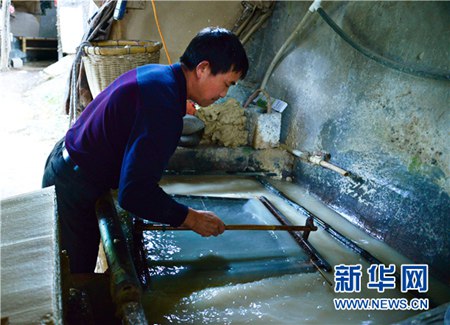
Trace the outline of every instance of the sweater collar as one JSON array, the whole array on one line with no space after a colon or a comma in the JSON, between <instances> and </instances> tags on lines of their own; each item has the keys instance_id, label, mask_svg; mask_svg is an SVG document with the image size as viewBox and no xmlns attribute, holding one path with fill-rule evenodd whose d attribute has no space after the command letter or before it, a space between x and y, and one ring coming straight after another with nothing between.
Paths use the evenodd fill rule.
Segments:
<instances>
[{"instance_id":1,"label":"sweater collar","mask_svg":"<svg viewBox=\"0 0 450 325\"><path fill-rule=\"evenodd\" d=\"M182 112L181 112L183 116L186 115L186 111L187 91L187 83L186 79L182 70L181 63L177 62L177 63L170 65L171 68L173 72L177 83L179 87L180 101L182 105Z\"/></svg>"}]
</instances>

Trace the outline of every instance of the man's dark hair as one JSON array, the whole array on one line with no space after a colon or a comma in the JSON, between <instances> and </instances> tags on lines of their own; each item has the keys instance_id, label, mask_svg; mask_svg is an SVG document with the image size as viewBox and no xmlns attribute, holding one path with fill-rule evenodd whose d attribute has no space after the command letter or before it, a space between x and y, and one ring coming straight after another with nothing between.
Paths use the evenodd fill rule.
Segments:
<instances>
[{"instance_id":1,"label":"man's dark hair","mask_svg":"<svg viewBox=\"0 0 450 325\"><path fill-rule=\"evenodd\" d=\"M226 73L231 70L242 74L240 79L244 79L247 73L249 64L245 50L238 37L228 30L223 28L216 27L214 28L209 27L200 31L191 41L183 54L180 58L180 62L184 64L190 71L194 70L197 65L204 60L209 62L211 66L211 71L213 75L220 73Z\"/></svg>"}]
</instances>

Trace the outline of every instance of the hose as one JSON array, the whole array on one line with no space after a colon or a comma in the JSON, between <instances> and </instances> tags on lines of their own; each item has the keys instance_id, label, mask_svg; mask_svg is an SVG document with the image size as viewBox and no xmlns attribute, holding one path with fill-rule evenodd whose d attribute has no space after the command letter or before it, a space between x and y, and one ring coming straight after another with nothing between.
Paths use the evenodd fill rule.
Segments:
<instances>
[{"instance_id":1,"label":"hose","mask_svg":"<svg viewBox=\"0 0 450 325\"><path fill-rule=\"evenodd\" d=\"M288 38L283 44L276 54L271 63L265 74L262 82L260 88L264 89L273 70L277 64L279 60L283 54L285 50L297 34L301 31L302 31L305 25L312 13L309 9L300 22Z\"/></svg>"},{"instance_id":2,"label":"hose","mask_svg":"<svg viewBox=\"0 0 450 325\"><path fill-rule=\"evenodd\" d=\"M270 104L270 96L265 92L265 88L273 70L278 63L281 57L288 46L291 43L295 36L302 31L312 12L316 11L316 8L320 6L321 0L315 0L311 5L309 9L300 22L294 30L280 48L272 60L265 74L262 82L260 87L247 99L244 105L244 108L248 106L250 103L256 96L260 92L264 92L269 101L268 103ZM248 39L254 31L252 30L242 42L249 40ZM267 19L269 15L263 17L264 19L259 23L257 27L258 27ZM268 113L270 112L268 107Z\"/></svg>"},{"instance_id":3,"label":"hose","mask_svg":"<svg viewBox=\"0 0 450 325\"><path fill-rule=\"evenodd\" d=\"M318 8L317 11L324 21L345 41L356 50L361 53L365 56L387 67L412 75L420 77L433 79L438 80L450 80L450 71L444 72L433 71L431 70L419 69L409 66L403 63L400 63L384 57L376 53L365 47L358 44L351 39L326 13L322 8Z\"/></svg>"},{"instance_id":4,"label":"hose","mask_svg":"<svg viewBox=\"0 0 450 325\"><path fill-rule=\"evenodd\" d=\"M157 14L156 7L154 0L151 1L152 4L154 15L155 20L158 31L162 41L167 59L169 64L172 64L168 51L166 43L162 33L160 27Z\"/></svg>"}]
</instances>

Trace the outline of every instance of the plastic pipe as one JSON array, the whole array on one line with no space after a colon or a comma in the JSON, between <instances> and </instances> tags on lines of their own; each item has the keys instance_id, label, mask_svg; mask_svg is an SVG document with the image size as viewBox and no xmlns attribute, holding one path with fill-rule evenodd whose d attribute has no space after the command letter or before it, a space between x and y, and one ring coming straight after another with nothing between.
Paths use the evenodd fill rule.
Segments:
<instances>
[{"instance_id":1,"label":"plastic pipe","mask_svg":"<svg viewBox=\"0 0 450 325\"><path fill-rule=\"evenodd\" d=\"M316 9L313 8L320 7L321 0L315 0L310 7L300 22L284 43L280 48L276 54L267 70L260 87L261 89L265 89L267 82L271 75L273 70L277 64L286 49L295 37L299 33L303 30L306 23L311 15Z\"/></svg>"}]
</instances>

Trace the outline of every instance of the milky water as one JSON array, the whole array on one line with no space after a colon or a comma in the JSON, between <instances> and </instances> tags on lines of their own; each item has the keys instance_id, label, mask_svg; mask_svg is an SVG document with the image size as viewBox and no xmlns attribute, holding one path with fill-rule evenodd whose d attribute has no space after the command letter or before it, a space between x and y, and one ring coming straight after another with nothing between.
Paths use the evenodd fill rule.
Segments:
<instances>
[{"instance_id":1,"label":"milky water","mask_svg":"<svg viewBox=\"0 0 450 325\"><path fill-rule=\"evenodd\" d=\"M352 294L336 293L319 273L310 268L300 268L297 273L269 272L273 261L267 264L268 275L255 272L242 273L244 277L228 278L221 276L220 268L229 266L222 265L220 260L214 257L220 247L221 236L214 238L209 242L190 243L191 256L201 257L202 249L208 256L198 263L204 263L205 268L216 268L218 272L210 274L206 279L201 278L202 267L198 268L190 275L177 276L180 270L174 269L172 280L156 280L152 289L145 294L144 306L149 323L174 324L184 323L192 324L389 324L403 320L417 313L410 311L336 311L333 302L333 298L357 297L362 298L396 298L405 297L409 300L413 297L402 294L396 289L386 290L383 294L366 288L367 274L364 274L369 265L365 260L339 243L321 228L310 234L309 241L331 265L344 264L362 264L363 270L361 292ZM252 179L219 177L177 177L164 178L162 184L167 192L176 194L239 197L257 197L264 194L284 214L295 224L304 224L305 218L278 198L267 191L256 181ZM343 218L323 205L303 190L289 183L277 182L276 186L309 209L325 221L352 239L383 262L398 264L411 262L382 243L367 236ZM222 237L224 248L237 259L241 253L248 257L249 252L243 252L243 246L255 247L255 254L261 256L261 251L255 245L255 240L244 233L236 235L241 245L234 253L224 233ZM442 303L449 300L449 288L431 279L429 293L435 301ZM268 238L269 243L262 250L273 255L278 244L282 252L287 248ZM179 246L174 245L167 247L167 254L178 254L184 244ZM169 237L177 235L161 234L161 242L173 243ZM333 271L324 275L333 282ZM299 262L305 266L304 257L298 257ZM198 241L193 236L191 241ZM203 247L194 248L196 244ZM297 263L291 259L289 263Z\"/></svg>"}]
</instances>

